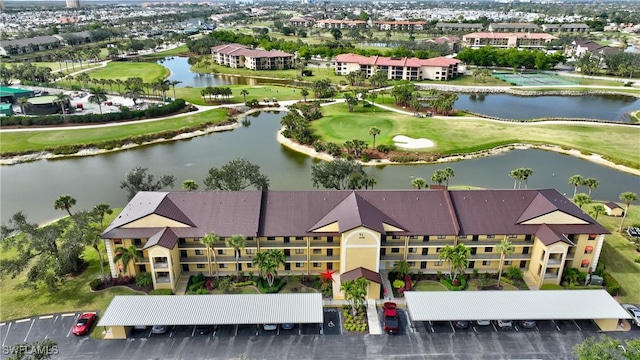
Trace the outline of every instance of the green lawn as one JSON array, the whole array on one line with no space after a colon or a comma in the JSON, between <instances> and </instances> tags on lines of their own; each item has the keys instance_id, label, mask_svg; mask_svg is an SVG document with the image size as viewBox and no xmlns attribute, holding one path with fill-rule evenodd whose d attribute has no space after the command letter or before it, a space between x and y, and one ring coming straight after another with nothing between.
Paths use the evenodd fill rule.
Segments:
<instances>
[{"instance_id":1,"label":"green lawn","mask_svg":"<svg viewBox=\"0 0 640 360\"><path fill-rule=\"evenodd\" d=\"M302 100L300 93L300 89L288 87L265 85L266 86L258 85L254 86L250 85L227 85L221 87L228 87L232 89L233 94L229 102L232 103L244 103L244 96L240 94L242 90L247 90L249 94L245 97L247 101L254 99L261 101L265 98L271 99L275 98L280 101L287 100ZM195 88L187 87L185 88L176 88L176 96L196 105L210 105L208 97L202 98L201 92L202 88ZM308 91L311 93L307 98L311 100L312 92ZM171 90L169 93L172 94Z\"/></svg>"},{"instance_id":2,"label":"green lawn","mask_svg":"<svg viewBox=\"0 0 640 360\"><path fill-rule=\"evenodd\" d=\"M473 86L510 86L511 84L502 80L491 77L479 78L481 77L475 77L471 75L464 75L455 79L439 82L433 82L435 83L445 85Z\"/></svg>"},{"instance_id":3,"label":"green lawn","mask_svg":"<svg viewBox=\"0 0 640 360\"><path fill-rule=\"evenodd\" d=\"M605 264L605 269L612 274L621 285L623 290L618 297L620 302L636 303L640 303L640 264L634 262L634 259L640 257L640 253L635 251L635 246L623 235L617 232L622 219L618 217L610 217L606 215L599 215L597 221L607 228L612 233L605 236L605 241L602 250L600 261ZM640 226L640 207L637 205L631 205L627 218L625 222L625 231L627 226ZM589 212L592 205L584 205L585 212ZM633 189L620 189L621 193ZM625 204L618 204L624 208Z\"/></svg>"},{"instance_id":4,"label":"green lawn","mask_svg":"<svg viewBox=\"0 0 640 360\"><path fill-rule=\"evenodd\" d=\"M640 135L640 128L634 127L591 125L586 123L566 124L548 124L543 122L526 124L490 121L457 117L445 118L419 118L376 109L375 115L370 107L363 111L361 106L356 107L356 111L349 113L346 104L338 104L322 108L324 117L311 123L312 130L324 141L342 144L348 140L357 139L364 140L371 146L372 139L368 132L371 127L378 127L382 132L376 139L376 144L393 144L392 138L399 134L417 138L424 137L435 142L435 148L423 150L423 152L435 152L443 154L453 154L473 152L513 143L548 144L577 149L586 153L595 153L600 154L617 162L640 170L640 159L637 152L637 140Z\"/></svg>"},{"instance_id":5,"label":"green lawn","mask_svg":"<svg viewBox=\"0 0 640 360\"><path fill-rule=\"evenodd\" d=\"M420 280L415 284L414 289L416 291L448 291L448 290L445 286L438 282L429 280Z\"/></svg>"},{"instance_id":6,"label":"green lawn","mask_svg":"<svg viewBox=\"0 0 640 360\"><path fill-rule=\"evenodd\" d=\"M472 291L478 291L477 287L480 286L480 280L478 279L469 279L467 285L467 290ZM500 285L503 289L505 291L510 291L519 290L518 288L514 286L501 281ZM497 284L497 280L496 280L491 279L488 285L495 285Z\"/></svg>"},{"instance_id":7,"label":"green lawn","mask_svg":"<svg viewBox=\"0 0 640 360\"><path fill-rule=\"evenodd\" d=\"M183 45L172 49L161 51L159 51L149 54L142 55L141 58L146 59L160 59L166 57L177 56L183 53L187 53L189 48L185 45Z\"/></svg>"},{"instance_id":8,"label":"green lawn","mask_svg":"<svg viewBox=\"0 0 640 360\"><path fill-rule=\"evenodd\" d=\"M40 151L49 146L57 146L92 143L125 138L132 136L157 133L162 131L178 129L208 122L224 122L227 113L226 109L215 109L197 114L143 123L133 123L120 126L83 129L66 129L58 131L42 131L2 133L2 152L24 151L29 150Z\"/></svg>"},{"instance_id":9,"label":"green lawn","mask_svg":"<svg viewBox=\"0 0 640 360\"><path fill-rule=\"evenodd\" d=\"M141 77L144 82L151 82L158 79L163 79L169 76L169 70L163 66L152 62L111 62L105 67L88 72L88 74L91 78L112 79L118 79L125 80L132 77Z\"/></svg>"},{"instance_id":10,"label":"green lawn","mask_svg":"<svg viewBox=\"0 0 640 360\"><path fill-rule=\"evenodd\" d=\"M216 64L212 64L208 66L195 66L190 69L195 72L208 73L230 74L249 77L259 77L285 79L295 79L301 75L301 71L294 69L272 70L255 70L244 68L232 68L225 66ZM307 66L305 69L312 71L313 76L307 76L299 78L303 81L310 82L327 78L333 83L338 83L342 80L346 81L345 76L336 75L332 68L327 69L325 66L315 67Z\"/></svg>"},{"instance_id":11,"label":"green lawn","mask_svg":"<svg viewBox=\"0 0 640 360\"><path fill-rule=\"evenodd\" d=\"M97 253L93 248L87 247L83 254L85 259L89 264L88 268L80 275L66 278L57 292L51 293L44 289L35 290L26 288L19 289L15 287L26 279L26 273L21 274L15 278L5 277L0 283L0 291L2 303L0 310L0 321L4 321L52 313L91 310L99 310L103 314L114 295L134 295L138 293L125 288L114 288L92 293L88 285L91 280L100 276L100 268ZM105 217L104 225L110 223L122 209L114 209L114 213ZM11 255L11 248L9 250L0 254L0 259L8 259ZM108 264L104 271L108 272ZM106 255L103 248L103 257Z\"/></svg>"}]
</instances>

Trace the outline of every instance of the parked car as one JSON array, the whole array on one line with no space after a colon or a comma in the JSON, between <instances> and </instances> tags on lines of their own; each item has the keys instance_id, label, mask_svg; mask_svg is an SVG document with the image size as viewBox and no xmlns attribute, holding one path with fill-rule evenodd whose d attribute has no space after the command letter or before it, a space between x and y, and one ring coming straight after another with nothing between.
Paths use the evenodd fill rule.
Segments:
<instances>
[{"instance_id":1,"label":"parked car","mask_svg":"<svg viewBox=\"0 0 640 360\"><path fill-rule=\"evenodd\" d=\"M640 308L636 307L635 305L629 304L622 304L622 307L626 309L633 318L631 320L635 325L640 327Z\"/></svg>"},{"instance_id":2,"label":"parked car","mask_svg":"<svg viewBox=\"0 0 640 360\"><path fill-rule=\"evenodd\" d=\"M477 320L476 323L477 325L482 326L487 326L491 324L490 320Z\"/></svg>"},{"instance_id":3,"label":"parked car","mask_svg":"<svg viewBox=\"0 0 640 360\"><path fill-rule=\"evenodd\" d=\"M143 331L147 330L148 327L144 325L136 325L138 326L134 326L133 329L135 331Z\"/></svg>"},{"instance_id":4,"label":"parked car","mask_svg":"<svg viewBox=\"0 0 640 360\"><path fill-rule=\"evenodd\" d=\"M168 326L164 325L154 325L151 330L151 333L154 334L163 334L167 332L168 330Z\"/></svg>"},{"instance_id":5,"label":"parked car","mask_svg":"<svg viewBox=\"0 0 640 360\"><path fill-rule=\"evenodd\" d=\"M263 327L264 330L267 331L273 331L277 330L277 324L264 324Z\"/></svg>"},{"instance_id":6,"label":"parked car","mask_svg":"<svg viewBox=\"0 0 640 360\"><path fill-rule=\"evenodd\" d=\"M469 327L469 321L457 321L455 322L454 323L454 327L458 329L468 329Z\"/></svg>"},{"instance_id":7,"label":"parked car","mask_svg":"<svg viewBox=\"0 0 640 360\"><path fill-rule=\"evenodd\" d=\"M208 335L210 332L211 331L209 327L207 326L199 326L197 327L196 328L196 332L200 335Z\"/></svg>"},{"instance_id":8,"label":"parked car","mask_svg":"<svg viewBox=\"0 0 640 360\"><path fill-rule=\"evenodd\" d=\"M295 326L294 324L290 323L284 323L280 325L283 330L290 330L294 328Z\"/></svg>"},{"instance_id":9,"label":"parked car","mask_svg":"<svg viewBox=\"0 0 640 360\"><path fill-rule=\"evenodd\" d=\"M535 328L536 324L537 323L533 320L522 320L524 321L520 321L520 325L524 328L531 329L531 328Z\"/></svg>"},{"instance_id":10,"label":"parked car","mask_svg":"<svg viewBox=\"0 0 640 360\"><path fill-rule=\"evenodd\" d=\"M399 319L397 313L397 307L396 303L390 302L385 302L384 304L383 325L384 331L390 334L397 334L399 331Z\"/></svg>"},{"instance_id":11,"label":"parked car","mask_svg":"<svg viewBox=\"0 0 640 360\"><path fill-rule=\"evenodd\" d=\"M72 329L72 333L79 336L87 334L91 328L91 327L95 321L96 317L96 313L82 313L78 319Z\"/></svg>"},{"instance_id":12,"label":"parked car","mask_svg":"<svg viewBox=\"0 0 640 360\"><path fill-rule=\"evenodd\" d=\"M498 320L497 323L498 327L503 328L512 328L513 326L512 321L510 320Z\"/></svg>"}]
</instances>

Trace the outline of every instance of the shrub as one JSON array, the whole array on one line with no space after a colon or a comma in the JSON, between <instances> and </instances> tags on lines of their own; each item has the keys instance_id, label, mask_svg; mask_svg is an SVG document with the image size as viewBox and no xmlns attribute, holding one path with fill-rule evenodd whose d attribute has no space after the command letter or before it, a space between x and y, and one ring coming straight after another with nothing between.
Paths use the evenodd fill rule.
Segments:
<instances>
[{"instance_id":1,"label":"shrub","mask_svg":"<svg viewBox=\"0 0 640 360\"><path fill-rule=\"evenodd\" d=\"M142 272L136 276L136 285L143 287L149 286L153 284L152 276L151 273L147 272Z\"/></svg>"},{"instance_id":2,"label":"shrub","mask_svg":"<svg viewBox=\"0 0 640 360\"><path fill-rule=\"evenodd\" d=\"M313 142L313 147L316 152L322 152L325 148L324 144L321 141L317 140Z\"/></svg>"},{"instance_id":3,"label":"shrub","mask_svg":"<svg viewBox=\"0 0 640 360\"><path fill-rule=\"evenodd\" d=\"M440 282L451 291L458 291L463 290L466 288L467 282L465 278L460 276L456 278L458 280L459 284L460 285L454 285L453 281L451 279L447 278L441 279Z\"/></svg>"},{"instance_id":4,"label":"shrub","mask_svg":"<svg viewBox=\"0 0 640 360\"><path fill-rule=\"evenodd\" d=\"M270 288L267 282L264 278L259 278L257 285L261 293L277 293L286 283L285 279L283 278L276 278L273 284Z\"/></svg>"},{"instance_id":5,"label":"shrub","mask_svg":"<svg viewBox=\"0 0 640 360\"><path fill-rule=\"evenodd\" d=\"M405 282L401 280L397 279L398 280L394 280L393 284L392 284L394 288L398 288L397 289L401 288L405 286Z\"/></svg>"},{"instance_id":6,"label":"shrub","mask_svg":"<svg viewBox=\"0 0 640 360\"><path fill-rule=\"evenodd\" d=\"M171 289L154 289L149 292L150 295L173 295L173 293Z\"/></svg>"},{"instance_id":7,"label":"shrub","mask_svg":"<svg viewBox=\"0 0 640 360\"><path fill-rule=\"evenodd\" d=\"M420 157L418 155L412 154L405 154L403 155L398 155L390 157L389 160L392 162L404 163L415 162L420 161Z\"/></svg>"},{"instance_id":8,"label":"shrub","mask_svg":"<svg viewBox=\"0 0 640 360\"><path fill-rule=\"evenodd\" d=\"M195 282L189 286L188 287L189 291L193 291L194 292L198 290L199 289L204 288L205 280L199 282Z\"/></svg>"},{"instance_id":9,"label":"shrub","mask_svg":"<svg viewBox=\"0 0 640 360\"><path fill-rule=\"evenodd\" d=\"M510 266L506 271L504 275L508 278L514 280L522 280L523 278L523 273L521 269L517 267L513 266Z\"/></svg>"},{"instance_id":10,"label":"shrub","mask_svg":"<svg viewBox=\"0 0 640 360\"><path fill-rule=\"evenodd\" d=\"M89 285L91 290L95 291L102 287L103 283L102 279L94 279L90 281Z\"/></svg>"},{"instance_id":11,"label":"shrub","mask_svg":"<svg viewBox=\"0 0 640 360\"><path fill-rule=\"evenodd\" d=\"M501 282L506 283L511 285L515 285L515 282L512 280L506 277L502 277L501 280Z\"/></svg>"},{"instance_id":12,"label":"shrub","mask_svg":"<svg viewBox=\"0 0 640 360\"><path fill-rule=\"evenodd\" d=\"M209 291L210 291L216 288L217 284L215 280L213 279L207 279L205 282L205 288Z\"/></svg>"},{"instance_id":13,"label":"shrub","mask_svg":"<svg viewBox=\"0 0 640 360\"><path fill-rule=\"evenodd\" d=\"M234 287L254 286L256 285L254 281L248 280L250 281L238 282L233 282L232 285Z\"/></svg>"},{"instance_id":14,"label":"shrub","mask_svg":"<svg viewBox=\"0 0 640 360\"><path fill-rule=\"evenodd\" d=\"M640 263L640 256L636 258L634 260L635 263Z\"/></svg>"},{"instance_id":15,"label":"shrub","mask_svg":"<svg viewBox=\"0 0 640 360\"><path fill-rule=\"evenodd\" d=\"M362 154L361 159L359 159L363 162L369 162L370 160L370 158L368 154Z\"/></svg>"},{"instance_id":16,"label":"shrub","mask_svg":"<svg viewBox=\"0 0 640 360\"><path fill-rule=\"evenodd\" d=\"M207 295L209 294L209 290L208 290L204 288L201 288L197 290L196 289L195 294L200 295Z\"/></svg>"},{"instance_id":17,"label":"shrub","mask_svg":"<svg viewBox=\"0 0 640 360\"><path fill-rule=\"evenodd\" d=\"M201 271L200 273L192 278L192 283L204 282L205 281L205 277L203 273Z\"/></svg>"},{"instance_id":18,"label":"shrub","mask_svg":"<svg viewBox=\"0 0 640 360\"><path fill-rule=\"evenodd\" d=\"M608 292L611 296L615 296L618 295L619 291L621 290L621 286L618 282L610 273L606 272L604 274L604 282L606 286Z\"/></svg>"},{"instance_id":19,"label":"shrub","mask_svg":"<svg viewBox=\"0 0 640 360\"><path fill-rule=\"evenodd\" d=\"M559 285L555 284L543 284L541 288L541 290L563 290L563 287Z\"/></svg>"},{"instance_id":20,"label":"shrub","mask_svg":"<svg viewBox=\"0 0 640 360\"><path fill-rule=\"evenodd\" d=\"M341 150L340 146L334 143L330 142L325 145L325 151L330 155L334 156L338 156L341 154Z\"/></svg>"}]
</instances>

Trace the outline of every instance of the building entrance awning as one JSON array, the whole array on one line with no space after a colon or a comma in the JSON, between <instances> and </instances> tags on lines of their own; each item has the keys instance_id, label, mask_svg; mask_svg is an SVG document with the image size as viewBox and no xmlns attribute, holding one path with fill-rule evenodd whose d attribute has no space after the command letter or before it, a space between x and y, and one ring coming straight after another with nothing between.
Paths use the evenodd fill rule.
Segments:
<instances>
[{"instance_id":1,"label":"building entrance awning","mask_svg":"<svg viewBox=\"0 0 640 360\"><path fill-rule=\"evenodd\" d=\"M218 295L124 296L115 296L98 323L98 326L175 325L225 325L242 324L323 323L322 295L318 293L306 293L304 294L258 294Z\"/></svg>"},{"instance_id":2,"label":"building entrance awning","mask_svg":"<svg viewBox=\"0 0 640 360\"><path fill-rule=\"evenodd\" d=\"M480 320L543 320L552 319L556 320L569 319L628 319L632 317L604 290L561 290L535 291L440 291L422 292L412 291L404 293L411 320L416 321Z\"/></svg>"}]
</instances>

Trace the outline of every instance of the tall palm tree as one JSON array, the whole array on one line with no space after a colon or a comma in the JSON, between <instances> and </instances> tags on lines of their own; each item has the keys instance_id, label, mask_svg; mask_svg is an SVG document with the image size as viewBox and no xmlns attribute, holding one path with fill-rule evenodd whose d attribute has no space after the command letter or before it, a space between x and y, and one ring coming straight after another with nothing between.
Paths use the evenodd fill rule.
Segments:
<instances>
[{"instance_id":1,"label":"tall palm tree","mask_svg":"<svg viewBox=\"0 0 640 360\"><path fill-rule=\"evenodd\" d=\"M446 182L446 186L448 187L448 181L455 176L455 173L453 169L449 167L448 167L444 169L444 173Z\"/></svg>"},{"instance_id":2,"label":"tall palm tree","mask_svg":"<svg viewBox=\"0 0 640 360\"><path fill-rule=\"evenodd\" d=\"M175 101L176 97L175 86L183 82L176 80L172 80L174 81L170 81L170 84L173 90L174 99Z\"/></svg>"},{"instance_id":3,"label":"tall palm tree","mask_svg":"<svg viewBox=\"0 0 640 360\"><path fill-rule=\"evenodd\" d=\"M246 238L241 235L232 235L231 237L226 239L226 243L227 247L230 247L234 249L234 253L236 260L236 278L239 279L239 265L240 251L246 247Z\"/></svg>"},{"instance_id":4,"label":"tall palm tree","mask_svg":"<svg viewBox=\"0 0 640 360\"><path fill-rule=\"evenodd\" d=\"M507 240L508 239L503 239L500 243L495 246L496 250L500 253L499 274L497 284L497 286L499 289L504 262L506 256L511 254L514 252L515 248L512 243Z\"/></svg>"},{"instance_id":5,"label":"tall palm tree","mask_svg":"<svg viewBox=\"0 0 640 360\"><path fill-rule=\"evenodd\" d=\"M124 96L133 100L134 106L137 105L137 100L141 98L142 94L144 94L144 91L141 85L133 83L128 85L127 85L125 89Z\"/></svg>"},{"instance_id":6,"label":"tall palm tree","mask_svg":"<svg viewBox=\"0 0 640 360\"><path fill-rule=\"evenodd\" d=\"M199 186L198 185L194 180L186 180L184 181L183 182L183 188L188 191L193 191L197 190Z\"/></svg>"},{"instance_id":7,"label":"tall palm tree","mask_svg":"<svg viewBox=\"0 0 640 360\"><path fill-rule=\"evenodd\" d=\"M252 260L252 264L258 267L259 272L259 276L262 277L263 275L263 271L262 273L263 268L263 264L267 261L267 253L262 251L258 252Z\"/></svg>"},{"instance_id":8,"label":"tall palm tree","mask_svg":"<svg viewBox=\"0 0 640 360\"><path fill-rule=\"evenodd\" d=\"M425 188L425 189L428 188L428 185L426 180L422 178L414 178L411 183L413 188L415 188L419 190Z\"/></svg>"},{"instance_id":9,"label":"tall palm tree","mask_svg":"<svg viewBox=\"0 0 640 360\"><path fill-rule=\"evenodd\" d=\"M461 243L454 246L447 245L443 248L442 248L438 254L438 258L449 263L449 274L451 280L455 280L457 277L459 272L463 272L467 268L469 264L470 254L470 249Z\"/></svg>"},{"instance_id":10,"label":"tall palm tree","mask_svg":"<svg viewBox=\"0 0 640 360\"><path fill-rule=\"evenodd\" d=\"M74 206L76 203L76 199L75 199L69 195L61 195L55 200L53 205L55 210L64 210L68 212L69 216L72 216L72 213L70 212L70 208Z\"/></svg>"},{"instance_id":11,"label":"tall palm tree","mask_svg":"<svg viewBox=\"0 0 640 360\"><path fill-rule=\"evenodd\" d=\"M89 90L90 97L89 95L88 100L91 103L97 104L98 105L100 110L100 114L102 114L102 111L101 106L102 102L107 100L107 98L106 91L101 87L91 87Z\"/></svg>"},{"instance_id":12,"label":"tall palm tree","mask_svg":"<svg viewBox=\"0 0 640 360\"><path fill-rule=\"evenodd\" d=\"M56 98L54 102L60 106L63 115L63 119L64 119L66 115L65 106L69 98L70 97L66 94L62 92L56 94Z\"/></svg>"},{"instance_id":13,"label":"tall palm tree","mask_svg":"<svg viewBox=\"0 0 640 360\"><path fill-rule=\"evenodd\" d=\"M308 95L309 95L309 91L305 88L303 88L300 92L301 96L303 96L304 101L305 103Z\"/></svg>"},{"instance_id":14,"label":"tall palm tree","mask_svg":"<svg viewBox=\"0 0 640 360\"><path fill-rule=\"evenodd\" d=\"M585 180L584 179L581 175L577 174L570 177L568 182L569 184L574 186L574 198L577 193L577 191L578 187L584 185Z\"/></svg>"},{"instance_id":15,"label":"tall palm tree","mask_svg":"<svg viewBox=\"0 0 640 360\"><path fill-rule=\"evenodd\" d=\"M523 178L522 169L520 168L518 169L514 169L509 172L509 176L513 178L514 180L514 189L516 189L519 182L520 183L521 182Z\"/></svg>"},{"instance_id":16,"label":"tall palm tree","mask_svg":"<svg viewBox=\"0 0 640 360\"><path fill-rule=\"evenodd\" d=\"M606 212L606 210L603 204L594 204L592 207L590 212L588 213L591 215L597 220L598 216Z\"/></svg>"},{"instance_id":17,"label":"tall palm tree","mask_svg":"<svg viewBox=\"0 0 640 360\"><path fill-rule=\"evenodd\" d=\"M255 260L255 264L257 265L260 270L261 276L264 275L264 278L267 282L270 287L273 286L274 281L277 275L277 270L279 266L286 264L286 256L283 250L279 249L271 249L264 252L260 252L261 256L256 256L252 262Z\"/></svg>"},{"instance_id":18,"label":"tall palm tree","mask_svg":"<svg viewBox=\"0 0 640 360\"><path fill-rule=\"evenodd\" d=\"M240 94L243 96L244 100L245 104L246 102L246 96L250 94L249 93L246 89L242 89L244 90L241 90Z\"/></svg>"},{"instance_id":19,"label":"tall palm tree","mask_svg":"<svg viewBox=\"0 0 640 360\"><path fill-rule=\"evenodd\" d=\"M574 202L579 205L580 208L582 208L582 206L591 202L591 198L587 194L583 193L577 193L573 198L573 202Z\"/></svg>"},{"instance_id":20,"label":"tall palm tree","mask_svg":"<svg viewBox=\"0 0 640 360\"><path fill-rule=\"evenodd\" d=\"M373 138L373 144L372 148L375 149L375 142L376 136L378 136L381 132L381 130L379 128L375 127L371 127L369 130L369 136L370 134Z\"/></svg>"},{"instance_id":21,"label":"tall palm tree","mask_svg":"<svg viewBox=\"0 0 640 360\"><path fill-rule=\"evenodd\" d=\"M589 191L588 190L588 195L591 196L592 192L592 190L598 187L599 185L599 181L595 178L588 178L584 180L584 185L586 185L588 187Z\"/></svg>"},{"instance_id":22,"label":"tall palm tree","mask_svg":"<svg viewBox=\"0 0 640 360\"><path fill-rule=\"evenodd\" d=\"M364 181L365 189L369 189L369 188L373 190L375 185L377 184L377 180L375 178L371 177L366 177L366 178Z\"/></svg>"},{"instance_id":23,"label":"tall palm tree","mask_svg":"<svg viewBox=\"0 0 640 360\"><path fill-rule=\"evenodd\" d=\"M404 260L400 260L400 261L395 262L393 266L392 271L397 273L400 277L404 278L405 275L409 274L410 270L410 266L408 262Z\"/></svg>"},{"instance_id":24,"label":"tall palm tree","mask_svg":"<svg viewBox=\"0 0 640 360\"><path fill-rule=\"evenodd\" d=\"M127 248L121 247L115 249L116 256L114 258L114 263L121 261L123 272L128 273L129 268L129 264L133 261L139 261L143 259L141 255L139 254L135 245L132 245Z\"/></svg>"},{"instance_id":25,"label":"tall palm tree","mask_svg":"<svg viewBox=\"0 0 640 360\"><path fill-rule=\"evenodd\" d=\"M528 185L527 181L529 177L533 175L533 170L529 168L522 168L521 170L522 178L523 182L524 180L525 189L529 188L528 187Z\"/></svg>"},{"instance_id":26,"label":"tall palm tree","mask_svg":"<svg viewBox=\"0 0 640 360\"><path fill-rule=\"evenodd\" d=\"M204 245L207 246L207 250L209 270L209 276L213 275L212 274L211 261L211 257L210 252L213 253L213 256L216 269L216 278L218 281L219 277L217 259L215 251L215 244L222 241L222 238L218 235L214 233L210 232L205 235L201 240Z\"/></svg>"},{"instance_id":27,"label":"tall palm tree","mask_svg":"<svg viewBox=\"0 0 640 360\"><path fill-rule=\"evenodd\" d=\"M103 230L104 228L103 222L106 215L109 215L113 213L113 210L111 209L109 204L103 203L99 203L101 204L96 205L93 210L97 215L100 219L100 224L101 228L99 229Z\"/></svg>"},{"instance_id":28,"label":"tall palm tree","mask_svg":"<svg viewBox=\"0 0 640 360\"><path fill-rule=\"evenodd\" d=\"M622 220L619 228L619 232L622 232L623 227L631 202L637 201L639 196L635 193L631 192L624 192L620 194L619 199L623 201L626 205L626 206Z\"/></svg>"}]
</instances>

